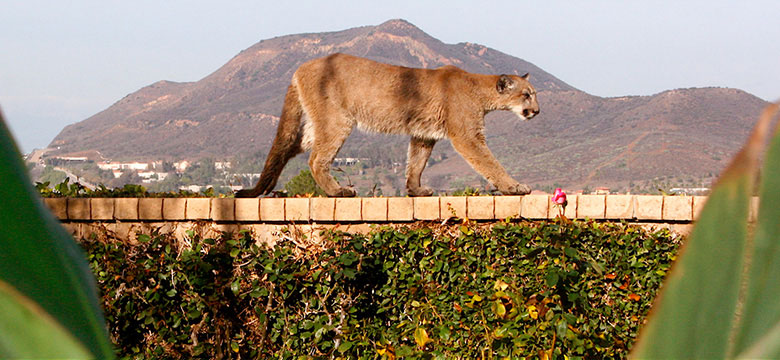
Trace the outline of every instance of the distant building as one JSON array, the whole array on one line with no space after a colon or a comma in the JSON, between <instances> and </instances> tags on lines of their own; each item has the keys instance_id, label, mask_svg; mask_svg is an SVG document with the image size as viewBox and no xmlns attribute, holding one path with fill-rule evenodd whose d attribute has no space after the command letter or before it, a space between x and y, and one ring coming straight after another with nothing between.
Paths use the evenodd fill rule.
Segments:
<instances>
[{"instance_id":1,"label":"distant building","mask_svg":"<svg viewBox=\"0 0 780 360\"><path fill-rule=\"evenodd\" d=\"M139 171L148 170L150 163L135 162L119 163L121 162L108 162L104 163L100 163L96 165L103 170L134 170Z\"/></svg>"},{"instance_id":2,"label":"distant building","mask_svg":"<svg viewBox=\"0 0 780 360\"><path fill-rule=\"evenodd\" d=\"M79 157L73 156L65 156L61 157L55 157L55 158L63 161L76 162L85 162L89 160L88 157L84 156L77 156Z\"/></svg>"},{"instance_id":3,"label":"distant building","mask_svg":"<svg viewBox=\"0 0 780 360\"><path fill-rule=\"evenodd\" d=\"M205 187L198 185L188 185L186 186L182 186L178 189L183 190L185 190L197 193L198 192Z\"/></svg>"},{"instance_id":4,"label":"distant building","mask_svg":"<svg viewBox=\"0 0 780 360\"><path fill-rule=\"evenodd\" d=\"M216 170L222 170L224 171L228 169L232 166L231 162L227 161L223 162L218 161L214 163L214 166Z\"/></svg>"},{"instance_id":5,"label":"distant building","mask_svg":"<svg viewBox=\"0 0 780 360\"><path fill-rule=\"evenodd\" d=\"M186 171L186 170L191 164L190 162L186 160L183 160L179 162L174 162L173 165L177 172L182 173Z\"/></svg>"},{"instance_id":6,"label":"distant building","mask_svg":"<svg viewBox=\"0 0 780 360\"><path fill-rule=\"evenodd\" d=\"M709 188L704 187L701 187L697 188L673 188L669 190L670 193L680 195L707 195L709 194L711 189Z\"/></svg>"},{"instance_id":7,"label":"distant building","mask_svg":"<svg viewBox=\"0 0 780 360\"><path fill-rule=\"evenodd\" d=\"M349 157L345 158L335 158L333 164L335 166L350 166L358 164L361 161L367 159L359 158L354 158Z\"/></svg>"},{"instance_id":8,"label":"distant building","mask_svg":"<svg viewBox=\"0 0 780 360\"><path fill-rule=\"evenodd\" d=\"M143 171L145 172L138 172L138 176L142 178L142 182L144 183L148 183L165 180L168 177L169 173L165 172Z\"/></svg>"},{"instance_id":9,"label":"distant building","mask_svg":"<svg viewBox=\"0 0 780 360\"><path fill-rule=\"evenodd\" d=\"M596 187L592 193L593 194L602 195L606 195L610 194L610 188L604 187Z\"/></svg>"}]
</instances>

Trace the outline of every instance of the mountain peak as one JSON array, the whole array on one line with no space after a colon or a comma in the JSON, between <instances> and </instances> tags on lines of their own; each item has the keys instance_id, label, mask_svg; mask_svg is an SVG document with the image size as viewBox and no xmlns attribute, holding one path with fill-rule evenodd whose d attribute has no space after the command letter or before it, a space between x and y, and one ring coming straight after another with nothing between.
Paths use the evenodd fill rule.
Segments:
<instances>
[{"instance_id":1,"label":"mountain peak","mask_svg":"<svg viewBox=\"0 0 780 360\"><path fill-rule=\"evenodd\" d=\"M415 29L419 30L420 29L408 21L404 19L390 19L379 25L377 25L377 28L398 28Z\"/></svg>"},{"instance_id":2,"label":"mountain peak","mask_svg":"<svg viewBox=\"0 0 780 360\"><path fill-rule=\"evenodd\" d=\"M397 35L417 37L418 36L422 36L432 38L422 30L406 20L402 19L392 19L374 27L375 30L377 31L389 33Z\"/></svg>"}]
</instances>

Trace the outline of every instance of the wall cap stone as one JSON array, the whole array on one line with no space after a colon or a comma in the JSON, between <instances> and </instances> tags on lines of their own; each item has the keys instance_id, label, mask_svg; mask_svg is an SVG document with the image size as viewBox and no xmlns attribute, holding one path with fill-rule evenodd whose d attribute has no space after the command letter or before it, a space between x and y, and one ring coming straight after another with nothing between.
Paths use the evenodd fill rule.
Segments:
<instances>
[{"instance_id":1,"label":"wall cap stone","mask_svg":"<svg viewBox=\"0 0 780 360\"><path fill-rule=\"evenodd\" d=\"M554 219L560 212L550 201L550 195L526 195L522 196L474 196L347 198L259 198L253 199L207 198L44 198L43 203L61 220L94 221L183 221L210 220L218 222L292 222L297 223L324 222L410 222L418 220L440 221L454 216L476 220L504 219L511 216L529 219ZM699 215L707 196L619 195L570 195L564 215L569 218L581 218L638 221L649 221L690 223ZM751 203L751 220L755 219L758 202L754 199Z\"/></svg>"}]
</instances>

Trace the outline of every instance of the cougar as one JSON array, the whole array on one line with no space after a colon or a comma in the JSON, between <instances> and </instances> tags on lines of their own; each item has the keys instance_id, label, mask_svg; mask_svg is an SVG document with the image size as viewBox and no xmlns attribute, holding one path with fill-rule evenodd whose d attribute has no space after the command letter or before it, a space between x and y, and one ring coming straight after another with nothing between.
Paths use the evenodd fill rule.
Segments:
<instances>
[{"instance_id":1,"label":"cougar","mask_svg":"<svg viewBox=\"0 0 780 360\"><path fill-rule=\"evenodd\" d=\"M345 54L334 54L306 62L297 69L287 90L276 136L267 158L260 178L255 187L238 191L235 197L254 197L270 193L289 159L302 152L310 149L309 166L316 182L330 197L349 197L357 195L354 189L340 186L329 171L336 155L355 126L365 131L411 135L406 172L406 188L409 196L431 196L433 192L432 188L421 186L421 175L436 141L447 137L458 153L479 173L504 194L528 194L531 187L519 183L510 177L488 148L484 134L484 115L495 110L510 110L522 119L531 119L540 112L535 90L528 80L529 75L486 75L470 73L450 65L434 69L424 69L395 66Z\"/></svg>"}]
</instances>

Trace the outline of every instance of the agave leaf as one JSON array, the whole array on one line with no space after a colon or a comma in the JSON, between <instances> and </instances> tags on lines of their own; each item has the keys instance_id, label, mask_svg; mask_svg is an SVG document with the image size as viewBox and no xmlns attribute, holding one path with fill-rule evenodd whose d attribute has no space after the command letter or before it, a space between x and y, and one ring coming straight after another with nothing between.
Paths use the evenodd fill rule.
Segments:
<instances>
[{"instance_id":1,"label":"agave leaf","mask_svg":"<svg viewBox=\"0 0 780 360\"><path fill-rule=\"evenodd\" d=\"M46 312L97 358L114 358L108 338L104 320L98 303L96 286L82 251L60 224L43 205L33 187L12 137L0 114L0 194L0 242L0 279L37 305ZM0 331L0 344L8 341L12 335ZM29 350L46 351L47 343ZM41 358L47 356L36 356L28 353L31 357ZM22 327L28 324L20 323L15 326ZM0 352L0 357L7 355Z\"/></svg>"},{"instance_id":2,"label":"agave leaf","mask_svg":"<svg viewBox=\"0 0 780 360\"><path fill-rule=\"evenodd\" d=\"M725 358L739 335L736 320L750 321L739 317L742 308L740 292L750 265L751 250L747 224L750 200L759 161L770 126L772 114L771 109L766 111L755 127L747 143L723 173L711 194L688 241L681 250L681 254L665 282L662 291L655 301L652 312L632 353L634 358Z\"/></svg>"},{"instance_id":3,"label":"agave leaf","mask_svg":"<svg viewBox=\"0 0 780 360\"><path fill-rule=\"evenodd\" d=\"M733 353L738 357L761 358L780 358L780 301L780 266L780 225L780 137L780 126L775 129L775 135L770 144L766 154L762 173L760 197L761 201L750 255L751 265L749 274L746 298L744 306L744 315L740 320L736 342ZM771 117L778 109L778 105L772 105L765 112L765 117Z\"/></svg>"},{"instance_id":4,"label":"agave leaf","mask_svg":"<svg viewBox=\"0 0 780 360\"><path fill-rule=\"evenodd\" d=\"M8 284L0 280L0 311L3 315L0 319L0 335L0 354L4 358L79 358L83 359L93 357L87 349L45 311L32 301L15 290Z\"/></svg>"}]
</instances>

